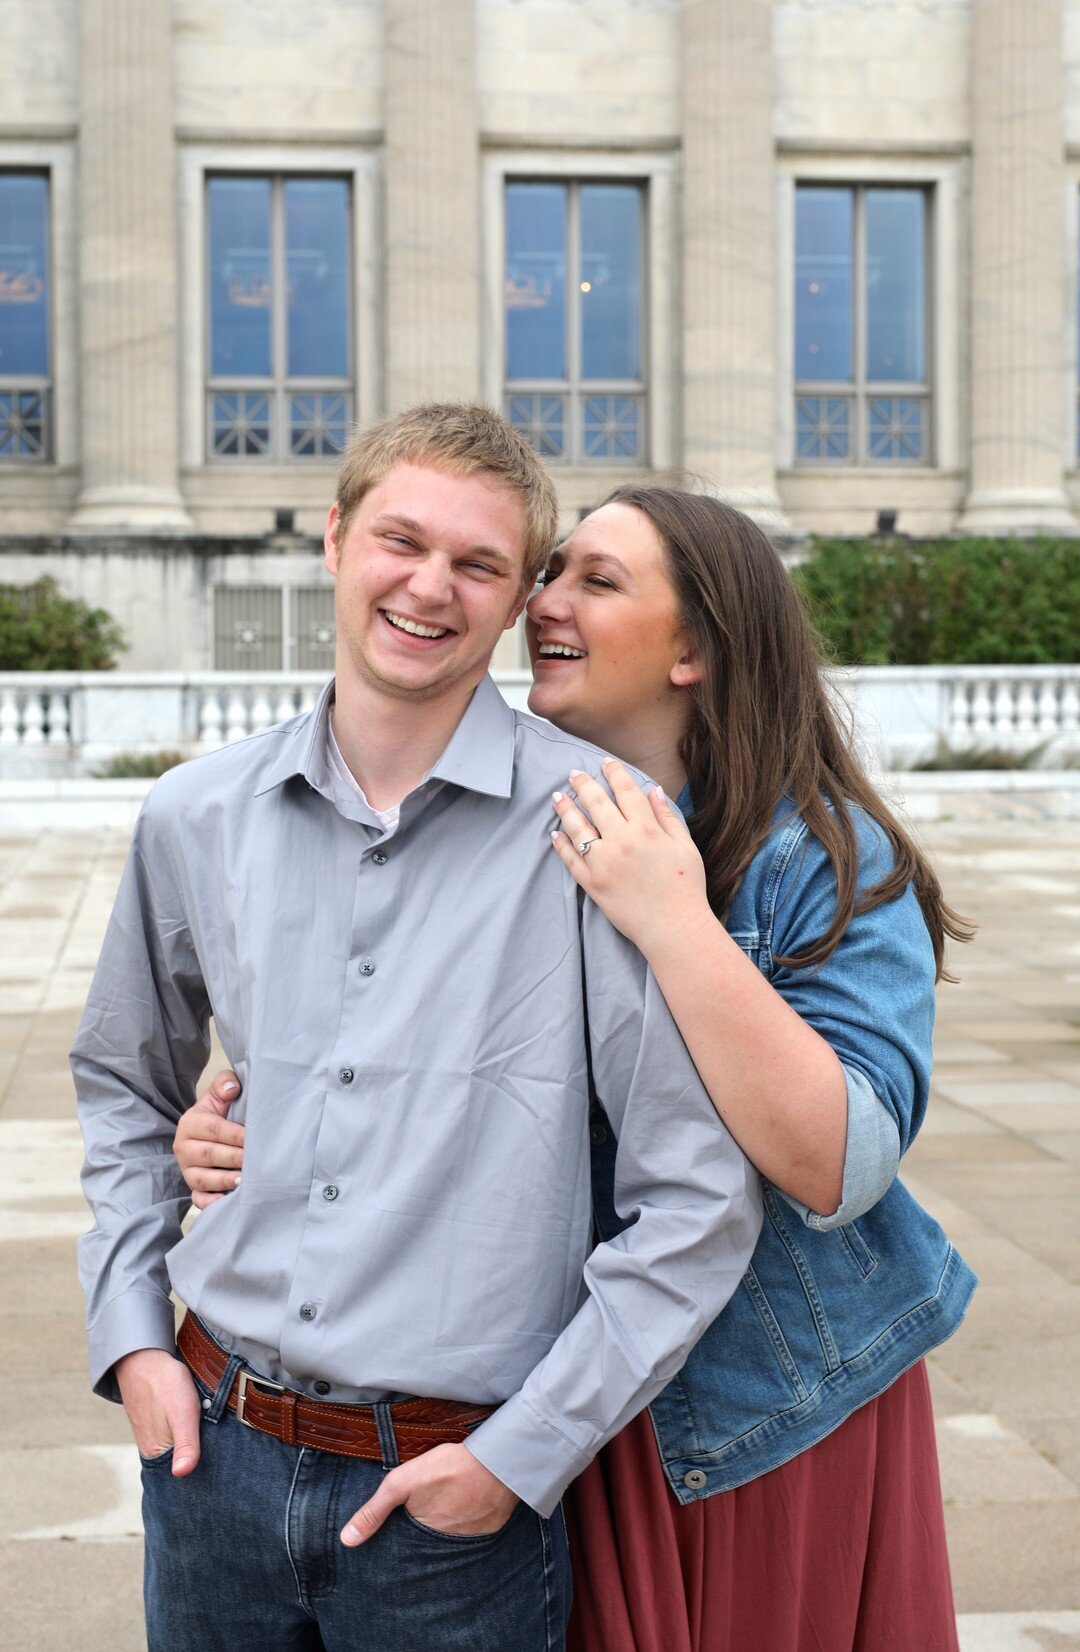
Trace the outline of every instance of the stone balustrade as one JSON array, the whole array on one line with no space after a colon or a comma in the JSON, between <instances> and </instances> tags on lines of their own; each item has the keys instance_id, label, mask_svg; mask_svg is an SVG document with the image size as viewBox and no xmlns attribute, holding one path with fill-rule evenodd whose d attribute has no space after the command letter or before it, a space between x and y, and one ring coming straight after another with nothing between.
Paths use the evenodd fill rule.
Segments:
<instances>
[{"instance_id":1,"label":"stone balustrade","mask_svg":"<svg viewBox=\"0 0 1080 1652\"><path fill-rule=\"evenodd\" d=\"M118 753L178 752L192 757L244 738L313 706L324 679L322 673L12 673L0 674L0 778L79 778L91 775ZM904 769L932 755L942 741L956 753L995 748L1019 757L1037 751L1038 766L1052 769L1080 756L1080 666L978 667L893 667L830 670L829 683L850 717L871 767ZM496 672L500 688L510 703L524 709L530 680L528 671Z\"/></svg>"}]
</instances>

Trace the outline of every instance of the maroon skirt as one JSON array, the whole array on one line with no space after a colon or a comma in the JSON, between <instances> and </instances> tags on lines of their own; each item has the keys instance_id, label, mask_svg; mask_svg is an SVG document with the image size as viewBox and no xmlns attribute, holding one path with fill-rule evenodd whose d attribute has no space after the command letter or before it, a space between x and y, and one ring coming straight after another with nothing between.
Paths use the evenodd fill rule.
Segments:
<instances>
[{"instance_id":1,"label":"maroon skirt","mask_svg":"<svg viewBox=\"0 0 1080 1652\"><path fill-rule=\"evenodd\" d=\"M567 1652L914 1652L958 1652L929 1386L924 1362L920 1362L818 1444L748 1484L682 1507L665 1479L647 1413L617 1435L566 1496L575 1592Z\"/></svg>"}]
</instances>

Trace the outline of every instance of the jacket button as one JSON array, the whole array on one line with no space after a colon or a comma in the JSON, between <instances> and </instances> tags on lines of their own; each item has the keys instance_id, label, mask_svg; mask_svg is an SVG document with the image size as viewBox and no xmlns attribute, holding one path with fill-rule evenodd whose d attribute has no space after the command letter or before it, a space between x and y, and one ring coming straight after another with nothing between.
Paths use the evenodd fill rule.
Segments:
<instances>
[{"instance_id":1,"label":"jacket button","mask_svg":"<svg viewBox=\"0 0 1080 1652\"><path fill-rule=\"evenodd\" d=\"M372 859L375 864L379 866L385 865L388 860L387 854L380 849L372 853Z\"/></svg>"},{"instance_id":2,"label":"jacket button","mask_svg":"<svg viewBox=\"0 0 1080 1652\"><path fill-rule=\"evenodd\" d=\"M309 1303L305 1303L300 1308L299 1313L302 1320L306 1322L312 1321L316 1318L317 1310L315 1306Z\"/></svg>"},{"instance_id":3,"label":"jacket button","mask_svg":"<svg viewBox=\"0 0 1080 1652\"><path fill-rule=\"evenodd\" d=\"M345 1067L339 1070L338 1077L340 1082L344 1085L350 1085L353 1081L355 1076L354 1069Z\"/></svg>"},{"instance_id":4,"label":"jacket button","mask_svg":"<svg viewBox=\"0 0 1080 1652\"><path fill-rule=\"evenodd\" d=\"M707 1484L707 1476L705 1472L699 1469L695 1469L686 1473L683 1479L684 1486L692 1490L702 1490Z\"/></svg>"},{"instance_id":5,"label":"jacket button","mask_svg":"<svg viewBox=\"0 0 1080 1652\"><path fill-rule=\"evenodd\" d=\"M359 966L360 974L364 976L371 976L375 971L375 964L373 960L369 958L365 958Z\"/></svg>"},{"instance_id":6,"label":"jacket button","mask_svg":"<svg viewBox=\"0 0 1080 1652\"><path fill-rule=\"evenodd\" d=\"M321 1379L314 1382L313 1386L316 1393L320 1395L327 1395L330 1391L330 1383Z\"/></svg>"}]
</instances>

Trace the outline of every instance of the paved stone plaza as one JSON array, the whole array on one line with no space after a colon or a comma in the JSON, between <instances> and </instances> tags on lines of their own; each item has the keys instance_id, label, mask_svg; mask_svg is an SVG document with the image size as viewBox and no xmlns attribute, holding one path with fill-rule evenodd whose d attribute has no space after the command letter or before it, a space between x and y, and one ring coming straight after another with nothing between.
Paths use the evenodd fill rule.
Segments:
<instances>
[{"instance_id":1,"label":"paved stone plaza","mask_svg":"<svg viewBox=\"0 0 1080 1652\"><path fill-rule=\"evenodd\" d=\"M1080 1247L1080 848L1074 822L936 822L928 832L949 897L982 925L977 943L954 958L963 982L942 989L934 1104L904 1172L907 1183L944 1224L983 1280L966 1324L931 1361L963 1652L1080 1649ZM0 1231L3 1403L0 1407L0 1526L5 1652L133 1652L144 1647L139 1600L138 1466L122 1412L89 1396L85 1376L81 1299L74 1275L74 1239L86 1223L76 1181L81 1154L66 1058L127 844L122 833L0 838Z\"/></svg>"}]
</instances>

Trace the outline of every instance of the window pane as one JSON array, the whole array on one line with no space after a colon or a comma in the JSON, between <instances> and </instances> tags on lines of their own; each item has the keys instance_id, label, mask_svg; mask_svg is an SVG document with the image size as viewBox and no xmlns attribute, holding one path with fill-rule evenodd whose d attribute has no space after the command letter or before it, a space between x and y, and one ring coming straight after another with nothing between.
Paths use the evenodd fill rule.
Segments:
<instances>
[{"instance_id":1,"label":"window pane","mask_svg":"<svg viewBox=\"0 0 1080 1652\"><path fill-rule=\"evenodd\" d=\"M924 192L919 189L870 189L866 195L867 380L922 382L925 377L925 231Z\"/></svg>"},{"instance_id":2,"label":"window pane","mask_svg":"<svg viewBox=\"0 0 1080 1652\"><path fill-rule=\"evenodd\" d=\"M344 179L290 179L284 185L288 307L288 375L295 377L347 377L349 372L348 321L348 186Z\"/></svg>"},{"instance_id":3,"label":"window pane","mask_svg":"<svg viewBox=\"0 0 1080 1652\"><path fill-rule=\"evenodd\" d=\"M509 379L566 379L566 187L558 184L517 183L506 186L506 264L504 285L506 322L506 369Z\"/></svg>"},{"instance_id":4,"label":"window pane","mask_svg":"<svg viewBox=\"0 0 1080 1652\"><path fill-rule=\"evenodd\" d=\"M579 279L582 333L582 376L586 379L638 379L641 374L640 344L641 324L641 196L637 186L613 185L590 185L581 187L581 266Z\"/></svg>"},{"instance_id":5,"label":"window pane","mask_svg":"<svg viewBox=\"0 0 1080 1652\"><path fill-rule=\"evenodd\" d=\"M852 377L852 281L853 193L851 189L802 187L796 190L796 266L795 279L796 377L798 381L850 381Z\"/></svg>"},{"instance_id":6,"label":"window pane","mask_svg":"<svg viewBox=\"0 0 1080 1652\"><path fill-rule=\"evenodd\" d=\"M27 174L0 174L0 375L47 375L49 370L49 289L47 220L48 184L46 176Z\"/></svg>"},{"instance_id":7,"label":"window pane","mask_svg":"<svg viewBox=\"0 0 1080 1652\"><path fill-rule=\"evenodd\" d=\"M271 375L270 179L238 178L214 178L208 185L211 343L211 373L215 376L267 377Z\"/></svg>"}]
</instances>

